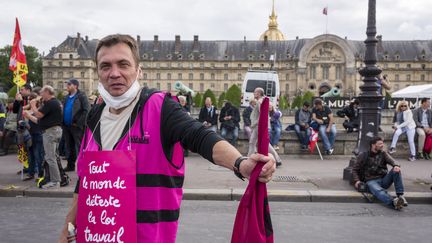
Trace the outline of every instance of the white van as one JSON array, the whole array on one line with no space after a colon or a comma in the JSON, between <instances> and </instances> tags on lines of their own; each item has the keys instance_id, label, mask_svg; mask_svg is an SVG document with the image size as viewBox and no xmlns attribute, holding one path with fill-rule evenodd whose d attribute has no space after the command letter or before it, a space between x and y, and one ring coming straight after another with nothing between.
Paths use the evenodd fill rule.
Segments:
<instances>
[{"instance_id":1,"label":"white van","mask_svg":"<svg viewBox=\"0 0 432 243\"><path fill-rule=\"evenodd\" d=\"M280 85L278 75L276 71L264 70L249 70L246 74L242 86L241 107L248 107L250 100L254 99L254 93L255 88L259 87L263 88L266 96L270 98L270 102L275 106L278 106L278 104L280 93Z\"/></svg>"}]
</instances>

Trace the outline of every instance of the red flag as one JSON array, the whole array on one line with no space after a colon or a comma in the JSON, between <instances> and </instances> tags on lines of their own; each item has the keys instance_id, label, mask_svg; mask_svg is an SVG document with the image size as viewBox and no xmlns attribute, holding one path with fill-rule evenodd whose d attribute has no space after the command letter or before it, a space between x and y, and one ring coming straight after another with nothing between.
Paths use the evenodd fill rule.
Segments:
<instances>
[{"instance_id":1,"label":"red flag","mask_svg":"<svg viewBox=\"0 0 432 243\"><path fill-rule=\"evenodd\" d=\"M315 149L316 144L318 140L318 132L311 127L309 127L310 131L309 145L309 149L311 153L313 153Z\"/></svg>"},{"instance_id":2,"label":"red flag","mask_svg":"<svg viewBox=\"0 0 432 243\"><path fill-rule=\"evenodd\" d=\"M26 84L28 70L24 48L21 37L19 23L18 24L18 19L16 17L16 25L14 37L13 44L10 57L9 68L14 74L13 82L20 87Z\"/></svg>"},{"instance_id":3,"label":"red flag","mask_svg":"<svg viewBox=\"0 0 432 243\"><path fill-rule=\"evenodd\" d=\"M248 186L240 202L236 217L232 236L231 243L274 243L273 230L271 221L270 212L267 196L267 191L266 184L258 181L258 177L265 163L258 163L255 167L251 174ZM260 109L260 115L258 125L258 140L257 149L260 154L268 155L269 142L268 123L269 100L266 96L264 99Z\"/></svg>"},{"instance_id":4,"label":"red flag","mask_svg":"<svg viewBox=\"0 0 432 243\"><path fill-rule=\"evenodd\" d=\"M327 15L328 11L328 7L325 7L322 12L324 15Z\"/></svg>"}]
</instances>

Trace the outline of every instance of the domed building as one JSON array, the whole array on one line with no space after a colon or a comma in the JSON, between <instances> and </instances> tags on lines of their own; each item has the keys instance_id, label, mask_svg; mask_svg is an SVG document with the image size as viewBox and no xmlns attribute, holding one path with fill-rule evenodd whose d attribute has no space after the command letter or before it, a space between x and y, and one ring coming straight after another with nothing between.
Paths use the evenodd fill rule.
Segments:
<instances>
[{"instance_id":1,"label":"domed building","mask_svg":"<svg viewBox=\"0 0 432 243\"><path fill-rule=\"evenodd\" d=\"M267 40L274 41L284 41L285 39L284 34L278 29L277 16L275 13L274 2L274 0L273 1L272 13L269 17L269 19L268 30L267 30L260 36L260 40L265 40L267 37Z\"/></svg>"}]
</instances>

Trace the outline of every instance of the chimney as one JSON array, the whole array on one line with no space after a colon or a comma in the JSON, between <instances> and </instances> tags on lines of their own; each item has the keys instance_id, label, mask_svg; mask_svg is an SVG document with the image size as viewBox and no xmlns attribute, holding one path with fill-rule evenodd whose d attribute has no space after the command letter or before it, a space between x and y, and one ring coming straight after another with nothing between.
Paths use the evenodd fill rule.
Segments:
<instances>
[{"instance_id":1,"label":"chimney","mask_svg":"<svg viewBox=\"0 0 432 243\"><path fill-rule=\"evenodd\" d=\"M265 34L263 44L264 48L267 48L268 46L268 36L266 35Z\"/></svg>"},{"instance_id":2,"label":"chimney","mask_svg":"<svg viewBox=\"0 0 432 243\"><path fill-rule=\"evenodd\" d=\"M296 40L300 39L299 38L299 36L296 36Z\"/></svg>"},{"instance_id":3,"label":"chimney","mask_svg":"<svg viewBox=\"0 0 432 243\"><path fill-rule=\"evenodd\" d=\"M137 35L136 40L138 45L140 45L141 40L140 39L140 35Z\"/></svg>"},{"instance_id":4,"label":"chimney","mask_svg":"<svg viewBox=\"0 0 432 243\"><path fill-rule=\"evenodd\" d=\"M384 49L382 43L382 35L377 35L376 38L378 39L377 48L377 52L379 53L383 53L384 51Z\"/></svg>"},{"instance_id":5,"label":"chimney","mask_svg":"<svg viewBox=\"0 0 432 243\"><path fill-rule=\"evenodd\" d=\"M159 50L159 46L158 35L154 35L153 48L154 51L158 51Z\"/></svg>"},{"instance_id":6,"label":"chimney","mask_svg":"<svg viewBox=\"0 0 432 243\"><path fill-rule=\"evenodd\" d=\"M180 35L175 35L175 53L179 53L181 50L181 42Z\"/></svg>"},{"instance_id":7,"label":"chimney","mask_svg":"<svg viewBox=\"0 0 432 243\"><path fill-rule=\"evenodd\" d=\"M376 37L380 43L382 40L382 35L377 35Z\"/></svg>"},{"instance_id":8,"label":"chimney","mask_svg":"<svg viewBox=\"0 0 432 243\"><path fill-rule=\"evenodd\" d=\"M79 47L81 40L81 36L79 32L77 32L77 37L75 45L77 49Z\"/></svg>"},{"instance_id":9,"label":"chimney","mask_svg":"<svg viewBox=\"0 0 432 243\"><path fill-rule=\"evenodd\" d=\"M88 41L88 36L86 34L85 39L86 44Z\"/></svg>"},{"instance_id":10,"label":"chimney","mask_svg":"<svg viewBox=\"0 0 432 243\"><path fill-rule=\"evenodd\" d=\"M194 52L198 52L200 48L199 43L199 37L198 35L194 35L193 40L193 46L192 48Z\"/></svg>"}]
</instances>

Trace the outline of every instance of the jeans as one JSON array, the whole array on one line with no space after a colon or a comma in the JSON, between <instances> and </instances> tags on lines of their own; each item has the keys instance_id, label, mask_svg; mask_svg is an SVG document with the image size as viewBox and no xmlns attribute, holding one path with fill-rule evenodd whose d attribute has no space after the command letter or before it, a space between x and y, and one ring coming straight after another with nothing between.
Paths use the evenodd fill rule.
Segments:
<instances>
[{"instance_id":1,"label":"jeans","mask_svg":"<svg viewBox=\"0 0 432 243\"><path fill-rule=\"evenodd\" d=\"M215 132L217 132L217 126L215 125L213 125L207 128L208 129L209 129Z\"/></svg>"},{"instance_id":2,"label":"jeans","mask_svg":"<svg viewBox=\"0 0 432 243\"><path fill-rule=\"evenodd\" d=\"M60 126L54 126L54 127L47 128L43 134L43 142L45 154L45 159L47 163L49 168L50 180L52 182L60 182L61 178L60 177L60 173L57 162L57 148L58 148L62 133L61 130L62 130Z\"/></svg>"},{"instance_id":3,"label":"jeans","mask_svg":"<svg viewBox=\"0 0 432 243\"><path fill-rule=\"evenodd\" d=\"M398 128L394 133L391 145L392 148L396 148L396 146L398 139L401 134L406 132L411 153L412 157L416 155L416 151L415 147L414 138L416 130L415 128L410 129L406 127L402 127L404 128Z\"/></svg>"},{"instance_id":4,"label":"jeans","mask_svg":"<svg viewBox=\"0 0 432 243\"><path fill-rule=\"evenodd\" d=\"M244 126L244 133L247 138L250 139L252 130L250 126Z\"/></svg>"},{"instance_id":5,"label":"jeans","mask_svg":"<svg viewBox=\"0 0 432 243\"><path fill-rule=\"evenodd\" d=\"M63 126L63 133L65 141L66 149L67 152L68 150L67 157L67 167L73 169L75 168L75 165L76 161L79 151L84 133L83 129L73 126Z\"/></svg>"},{"instance_id":6,"label":"jeans","mask_svg":"<svg viewBox=\"0 0 432 243\"><path fill-rule=\"evenodd\" d=\"M237 127L236 126L233 130L229 130L224 127L222 127L221 130L221 135L224 139L228 140L229 138L229 143L230 141L231 145L236 146L237 141L238 137L238 132L239 128Z\"/></svg>"},{"instance_id":7,"label":"jeans","mask_svg":"<svg viewBox=\"0 0 432 243\"><path fill-rule=\"evenodd\" d=\"M329 136L327 136L326 129L327 129L327 125L326 124L323 124L319 125L319 133L323 142L324 148L327 151L333 148L334 146L336 134L336 125L334 124L331 125Z\"/></svg>"},{"instance_id":8,"label":"jeans","mask_svg":"<svg viewBox=\"0 0 432 243\"><path fill-rule=\"evenodd\" d=\"M301 144L301 145L308 146L310 137L310 128L306 129L303 127L297 124L295 124L294 129ZM303 130L306 133L302 133Z\"/></svg>"},{"instance_id":9,"label":"jeans","mask_svg":"<svg viewBox=\"0 0 432 243\"><path fill-rule=\"evenodd\" d=\"M42 164L44 153L43 142L43 138L41 133L33 133L32 135L31 133L32 139L32 145L29 149L29 167L28 174L33 176L35 174L36 170L36 168L39 175L42 173Z\"/></svg>"},{"instance_id":10,"label":"jeans","mask_svg":"<svg viewBox=\"0 0 432 243\"><path fill-rule=\"evenodd\" d=\"M276 125L277 126L271 126L270 135L270 144L273 146L277 146L279 142L281 134L281 127Z\"/></svg>"},{"instance_id":11,"label":"jeans","mask_svg":"<svg viewBox=\"0 0 432 243\"><path fill-rule=\"evenodd\" d=\"M393 168L387 175L382 178L375 179L367 181L366 183L368 187L370 192L378 199L387 205L392 206L393 201L393 197L389 195L387 191L385 190L387 189L394 183L396 194L400 195L404 193L404 189L401 172L397 173L393 171Z\"/></svg>"}]
</instances>

